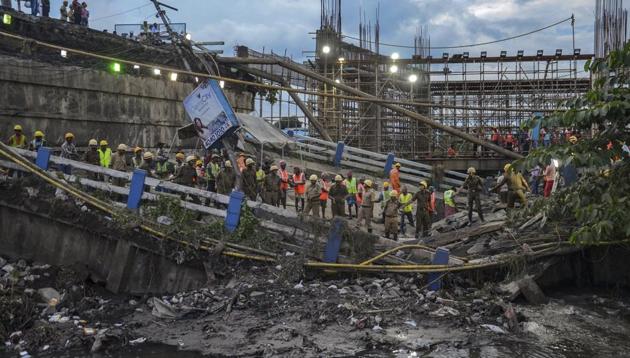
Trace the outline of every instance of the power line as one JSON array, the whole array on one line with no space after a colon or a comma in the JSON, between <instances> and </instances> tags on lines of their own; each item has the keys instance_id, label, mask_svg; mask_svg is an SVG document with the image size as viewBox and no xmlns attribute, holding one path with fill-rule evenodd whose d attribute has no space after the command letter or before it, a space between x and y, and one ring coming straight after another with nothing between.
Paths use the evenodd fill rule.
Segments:
<instances>
[{"instance_id":1,"label":"power line","mask_svg":"<svg viewBox=\"0 0 630 358\"><path fill-rule=\"evenodd\" d=\"M152 5L153 4L147 4L140 6L121 12L109 15L94 19L90 19L90 22L93 22L110 18L126 14Z\"/></svg>"},{"instance_id":2,"label":"power line","mask_svg":"<svg viewBox=\"0 0 630 358\"><path fill-rule=\"evenodd\" d=\"M434 49L448 49L467 48L487 45L496 43L503 42L530 35L550 28L556 26L573 19L573 16L565 19L546 26L541 28L536 29L528 32L513 36L501 39L486 42L471 44L451 46L438 46L420 47L405 45L386 43L382 42L378 42L379 46L383 46L399 48L406 48L413 49L417 48ZM361 39L359 38L347 35L342 35L342 37L361 41ZM377 43L373 41L364 40L362 41L372 44Z\"/></svg>"}]
</instances>

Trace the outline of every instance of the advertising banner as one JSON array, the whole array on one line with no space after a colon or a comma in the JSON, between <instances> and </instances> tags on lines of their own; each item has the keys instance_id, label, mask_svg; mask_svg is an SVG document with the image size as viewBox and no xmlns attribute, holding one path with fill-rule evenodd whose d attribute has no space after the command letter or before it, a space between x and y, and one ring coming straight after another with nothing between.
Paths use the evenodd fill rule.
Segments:
<instances>
[{"instance_id":1,"label":"advertising banner","mask_svg":"<svg viewBox=\"0 0 630 358\"><path fill-rule=\"evenodd\" d=\"M187 114L192 122L195 129L202 141L205 148L208 149L219 143L221 139L235 131L238 127L239 123L218 82L211 79L204 82L195 89L183 102Z\"/></svg>"}]
</instances>

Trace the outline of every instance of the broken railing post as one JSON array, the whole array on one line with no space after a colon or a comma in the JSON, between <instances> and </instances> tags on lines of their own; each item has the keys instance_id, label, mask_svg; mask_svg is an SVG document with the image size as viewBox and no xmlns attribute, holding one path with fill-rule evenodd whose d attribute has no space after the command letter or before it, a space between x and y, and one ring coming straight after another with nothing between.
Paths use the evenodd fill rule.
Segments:
<instances>
[{"instance_id":1,"label":"broken railing post","mask_svg":"<svg viewBox=\"0 0 630 358\"><path fill-rule=\"evenodd\" d=\"M388 178L391 170L393 166L395 158L395 156L393 153L389 153L387 157L387 158L384 170L384 177Z\"/></svg>"},{"instance_id":2,"label":"broken railing post","mask_svg":"<svg viewBox=\"0 0 630 358\"><path fill-rule=\"evenodd\" d=\"M433 265L448 265L450 253L448 249L440 247L436 249L432 262ZM433 291L438 291L441 287L442 280L441 277L443 273L441 272L437 272L433 273L430 273L428 277L429 283L429 289Z\"/></svg>"},{"instance_id":3,"label":"broken railing post","mask_svg":"<svg viewBox=\"0 0 630 358\"><path fill-rule=\"evenodd\" d=\"M338 168L341 166L342 157L344 152L345 143L341 141L340 140L337 144L337 146L334 161L334 165L337 169Z\"/></svg>"},{"instance_id":4,"label":"broken railing post","mask_svg":"<svg viewBox=\"0 0 630 358\"><path fill-rule=\"evenodd\" d=\"M324 254L324 262L329 263L334 263L337 261L341 244L344 229L345 225L345 220L341 218L337 217L332 221Z\"/></svg>"},{"instance_id":5,"label":"broken railing post","mask_svg":"<svg viewBox=\"0 0 630 358\"><path fill-rule=\"evenodd\" d=\"M143 192L144 192L144 187L147 174L146 170L136 169L133 173L130 187L129 192L127 204L127 208L130 209L135 210L139 208Z\"/></svg>"},{"instance_id":6,"label":"broken railing post","mask_svg":"<svg viewBox=\"0 0 630 358\"><path fill-rule=\"evenodd\" d=\"M50 148L40 147L37 152L36 162L35 162L38 167L44 170L48 170L49 168L49 162L51 154L51 150Z\"/></svg>"},{"instance_id":7,"label":"broken railing post","mask_svg":"<svg viewBox=\"0 0 630 358\"><path fill-rule=\"evenodd\" d=\"M233 191L230 195L230 197L227 210L227 214L225 220L225 228L230 232L234 232L239 224L241 212L241 207L245 196L243 192L237 191Z\"/></svg>"}]
</instances>

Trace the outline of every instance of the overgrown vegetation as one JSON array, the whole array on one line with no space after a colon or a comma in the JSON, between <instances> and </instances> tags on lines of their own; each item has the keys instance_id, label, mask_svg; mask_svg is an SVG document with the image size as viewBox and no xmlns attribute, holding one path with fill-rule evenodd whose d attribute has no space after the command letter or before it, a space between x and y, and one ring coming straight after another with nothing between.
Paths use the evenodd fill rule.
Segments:
<instances>
[{"instance_id":1,"label":"overgrown vegetation","mask_svg":"<svg viewBox=\"0 0 630 358\"><path fill-rule=\"evenodd\" d=\"M542 126L549 128L571 128L584 134L576 144L565 144L536 149L518 164L532 169L537 163L547 164L553 159L559 160L561 164L574 166L582 175L576 184L561 190L535 208L546 213L550 219L568 221L579 228L571 233L571 241L575 243L592 243L602 241L612 241L630 238L630 222L628 214L630 210L630 158L622 149L624 144L630 142L630 43L623 50L612 52L607 58L588 61L585 65L585 70L592 73L594 80L593 88L586 94L566 102L567 111L557 112L543 119Z\"/></svg>"}]
</instances>

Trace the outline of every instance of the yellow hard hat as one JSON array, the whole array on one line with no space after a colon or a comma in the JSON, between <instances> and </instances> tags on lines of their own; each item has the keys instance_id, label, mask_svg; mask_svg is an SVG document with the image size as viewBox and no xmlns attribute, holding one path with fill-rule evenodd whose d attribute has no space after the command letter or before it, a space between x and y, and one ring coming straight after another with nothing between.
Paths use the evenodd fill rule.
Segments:
<instances>
[{"instance_id":1,"label":"yellow hard hat","mask_svg":"<svg viewBox=\"0 0 630 358\"><path fill-rule=\"evenodd\" d=\"M578 141L577 137L575 136L570 136L569 138L569 142L573 144L577 143Z\"/></svg>"},{"instance_id":2,"label":"yellow hard hat","mask_svg":"<svg viewBox=\"0 0 630 358\"><path fill-rule=\"evenodd\" d=\"M201 160L197 160L196 162L196 166L203 166L203 161Z\"/></svg>"},{"instance_id":3,"label":"yellow hard hat","mask_svg":"<svg viewBox=\"0 0 630 358\"><path fill-rule=\"evenodd\" d=\"M393 189L390 193L390 196L393 197L397 198L399 195L398 191L394 190Z\"/></svg>"},{"instance_id":4,"label":"yellow hard hat","mask_svg":"<svg viewBox=\"0 0 630 358\"><path fill-rule=\"evenodd\" d=\"M44 133L42 131L38 130L36 132L35 130L34 136L37 137L44 137Z\"/></svg>"},{"instance_id":5,"label":"yellow hard hat","mask_svg":"<svg viewBox=\"0 0 630 358\"><path fill-rule=\"evenodd\" d=\"M400 168L401 166L402 165L398 162L397 161L394 165L395 167Z\"/></svg>"},{"instance_id":6,"label":"yellow hard hat","mask_svg":"<svg viewBox=\"0 0 630 358\"><path fill-rule=\"evenodd\" d=\"M127 151L127 146L124 144L119 144L117 148L117 150L122 151Z\"/></svg>"},{"instance_id":7,"label":"yellow hard hat","mask_svg":"<svg viewBox=\"0 0 630 358\"><path fill-rule=\"evenodd\" d=\"M196 161L196 157L192 155L191 155L187 157L186 158L186 162Z\"/></svg>"},{"instance_id":8,"label":"yellow hard hat","mask_svg":"<svg viewBox=\"0 0 630 358\"><path fill-rule=\"evenodd\" d=\"M97 140L95 139L90 139L88 144L91 146L97 146L98 144Z\"/></svg>"},{"instance_id":9,"label":"yellow hard hat","mask_svg":"<svg viewBox=\"0 0 630 358\"><path fill-rule=\"evenodd\" d=\"M232 166L232 165L231 161L227 160L229 161L225 161L225 167L227 168L231 168Z\"/></svg>"},{"instance_id":10,"label":"yellow hard hat","mask_svg":"<svg viewBox=\"0 0 630 358\"><path fill-rule=\"evenodd\" d=\"M371 180L367 179L368 180L365 180L364 184L368 187L372 187L373 183Z\"/></svg>"},{"instance_id":11,"label":"yellow hard hat","mask_svg":"<svg viewBox=\"0 0 630 358\"><path fill-rule=\"evenodd\" d=\"M508 165L507 163L504 167L504 171L507 172L511 170L512 169L512 165L508 163Z\"/></svg>"},{"instance_id":12,"label":"yellow hard hat","mask_svg":"<svg viewBox=\"0 0 630 358\"><path fill-rule=\"evenodd\" d=\"M145 152L143 156L144 159L153 159L154 156L153 155L151 152Z\"/></svg>"},{"instance_id":13,"label":"yellow hard hat","mask_svg":"<svg viewBox=\"0 0 630 358\"><path fill-rule=\"evenodd\" d=\"M185 159L185 155L183 153L179 152L180 153L177 153L175 157L176 157L176 159L184 160Z\"/></svg>"},{"instance_id":14,"label":"yellow hard hat","mask_svg":"<svg viewBox=\"0 0 630 358\"><path fill-rule=\"evenodd\" d=\"M383 185L383 187L389 187L389 182L384 182Z\"/></svg>"},{"instance_id":15,"label":"yellow hard hat","mask_svg":"<svg viewBox=\"0 0 630 358\"><path fill-rule=\"evenodd\" d=\"M468 167L467 173L470 174L474 174L476 173L476 169L474 167L470 167L469 169Z\"/></svg>"},{"instance_id":16,"label":"yellow hard hat","mask_svg":"<svg viewBox=\"0 0 630 358\"><path fill-rule=\"evenodd\" d=\"M337 182L341 182L343 179L341 175L336 175L335 177L335 181Z\"/></svg>"},{"instance_id":17,"label":"yellow hard hat","mask_svg":"<svg viewBox=\"0 0 630 358\"><path fill-rule=\"evenodd\" d=\"M270 168L270 171L277 171L279 169L276 165L272 165Z\"/></svg>"},{"instance_id":18,"label":"yellow hard hat","mask_svg":"<svg viewBox=\"0 0 630 358\"><path fill-rule=\"evenodd\" d=\"M428 187L428 183L424 180L423 179L420 183L420 185L424 186L425 188Z\"/></svg>"},{"instance_id":19,"label":"yellow hard hat","mask_svg":"<svg viewBox=\"0 0 630 358\"><path fill-rule=\"evenodd\" d=\"M317 175L313 174L309 177L310 182L311 181L317 181L318 179Z\"/></svg>"},{"instance_id":20,"label":"yellow hard hat","mask_svg":"<svg viewBox=\"0 0 630 358\"><path fill-rule=\"evenodd\" d=\"M247 158L247 159L245 163L247 166L255 164L255 161L251 158Z\"/></svg>"},{"instance_id":21,"label":"yellow hard hat","mask_svg":"<svg viewBox=\"0 0 630 358\"><path fill-rule=\"evenodd\" d=\"M109 143L105 140L101 140L99 144L101 146L107 146L108 144Z\"/></svg>"},{"instance_id":22,"label":"yellow hard hat","mask_svg":"<svg viewBox=\"0 0 630 358\"><path fill-rule=\"evenodd\" d=\"M141 147L137 146L134 148L134 153L137 153L143 151L143 149Z\"/></svg>"},{"instance_id":23,"label":"yellow hard hat","mask_svg":"<svg viewBox=\"0 0 630 358\"><path fill-rule=\"evenodd\" d=\"M23 130L21 125L15 125L14 127L14 131L21 131Z\"/></svg>"},{"instance_id":24,"label":"yellow hard hat","mask_svg":"<svg viewBox=\"0 0 630 358\"><path fill-rule=\"evenodd\" d=\"M69 132L67 133L66 133L64 138L67 139L74 138L74 134L70 132Z\"/></svg>"}]
</instances>

